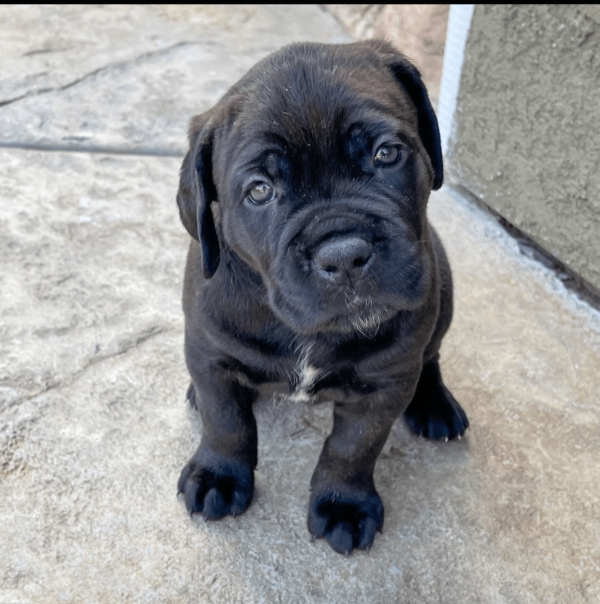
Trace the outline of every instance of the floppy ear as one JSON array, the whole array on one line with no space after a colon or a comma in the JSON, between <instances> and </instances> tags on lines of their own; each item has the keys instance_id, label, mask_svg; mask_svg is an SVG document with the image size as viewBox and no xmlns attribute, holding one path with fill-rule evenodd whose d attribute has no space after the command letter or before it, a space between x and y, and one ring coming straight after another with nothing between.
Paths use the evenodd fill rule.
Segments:
<instances>
[{"instance_id":1,"label":"floppy ear","mask_svg":"<svg viewBox=\"0 0 600 604\"><path fill-rule=\"evenodd\" d=\"M434 173L433 191L439 189L443 182L443 165L441 143L437 119L418 69L407 60L397 55L390 65L392 71L396 79L408 94L417 109L419 136L430 158Z\"/></svg>"},{"instance_id":2,"label":"floppy ear","mask_svg":"<svg viewBox=\"0 0 600 604\"><path fill-rule=\"evenodd\" d=\"M183 224L192 237L199 241L201 247L203 275L207 279L213 276L219 264L220 256L220 248L211 205L212 201L217 201L217 196L212 174L212 162L213 132L210 126L211 112L209 111L192 119L189 132L189 149L184 159L180 172L180 182L177 198L180 216Z\"/></svg>"}]
</instances>

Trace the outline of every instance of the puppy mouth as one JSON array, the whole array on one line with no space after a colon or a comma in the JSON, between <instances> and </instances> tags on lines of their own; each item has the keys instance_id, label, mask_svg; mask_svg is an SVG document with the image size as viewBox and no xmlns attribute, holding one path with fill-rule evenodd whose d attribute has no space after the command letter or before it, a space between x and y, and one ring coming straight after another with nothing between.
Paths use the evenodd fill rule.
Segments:
<instances>
[{"instance_id":1,"label":"puppy mouth","mask_svg":"<svg viewBox=\"0 0 600 604\"><path fill-rule=\"evenodd\" d=\"M356 331L367 337L371 337L376 335L381 325L389 320L399 312L398 309L390 305L379 303L370 297L361 297L355 293L345 295L345 301L347 309L347 313L343 313L337 316L332 323L341 331L345 331L344 326L350 331Z\"/></svg>"},{"instance_id":2,"label":"puppy mouth","mask_svg":"<svg viewBox=\"0 0 600 604\"><path fill-rule=\"evenodd\" d=\"M343 308L338 304L328 304L329 308L325 310L321 304L318 308L308 308L292 305L277 292L272 297L271 305L276 314L287 324L297 332L307 335L322 332L346 333L357 332L367 337L374 337L382 324L394 317L401 309L392 304L387 304L368 296L364 297L353 294L339 294L343 302Z\"/></svg>"},{"instance_id":3,"label":"puppy mouth","mask_svg":"<svg viewBox=\"0 0 600 604\"><path fill-rule=\"evenodd\" d=\"M279 318L297 332L308 335L320 332L345 333L357 332L366 337L374 337L382 325L402 311L415 309L418 304L406 296L400 296L394 293L383 292L373 284L367 288L373 290L373 295L360 294L351 286L337 288L331 287L326 293L307 290L301 284L295 283L294 291L290 293L290 288L268 288L271 308ZM302 289L304 295L299 295Z\"/></svg>"}]
</instances>

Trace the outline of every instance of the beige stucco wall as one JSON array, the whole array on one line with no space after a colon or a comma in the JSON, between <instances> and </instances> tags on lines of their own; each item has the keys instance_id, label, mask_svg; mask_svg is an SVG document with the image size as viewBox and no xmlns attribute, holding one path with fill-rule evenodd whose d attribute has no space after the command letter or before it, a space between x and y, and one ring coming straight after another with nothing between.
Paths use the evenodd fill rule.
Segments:
<instances>
[{"instance_id":1,"label":"beige stucco wall","mask_svg":"<svg viewBox=\"0 0 600 604\"><path fill-rule=\"evenodd\" d=\"M584 5L476 5L466 47L453 133L446 160L447 176L470 191L596 288L600 288L600 7Z\"/></svg>"},{"instance_id":2,"label":"beige stucco wall","mask_svg":"<svg viewBox=\"0 0 600 604\"><path fill-rule=\"evenodd\" d=\"M383 38L395 43L396 47L415 63L421 72L433 103L438 101L443 62L447 23L449 8L449 4L427 4L423 5L405 4L327 4L322 6L339 20L354 39Z\"/></svg>"}]
</instances>

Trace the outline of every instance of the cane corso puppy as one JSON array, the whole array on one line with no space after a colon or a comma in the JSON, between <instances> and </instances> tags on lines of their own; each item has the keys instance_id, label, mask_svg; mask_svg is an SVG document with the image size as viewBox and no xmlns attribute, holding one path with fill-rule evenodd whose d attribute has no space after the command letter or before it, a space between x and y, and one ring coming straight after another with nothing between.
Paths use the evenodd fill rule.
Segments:
<instances>
[{"instance_id":1,"label":"cane corso puppy","mask_svg":"<svg viewBox=\"0 0 600 604\"><path fill-rule=\"evenodd\" d=\"M383 523L384 509L373 480L374 465L396 418L402 413L414 434L447 441L463 434L469 425L466 415L442 381L437 353L452 316L452 286L450 268L440 240L428 222L425 209L431 190L442 186L443 168L437 120L417 69L391 45L381 40L339 45L293 44L263 59L223 96L216 106L191 121L188 152L182 166L177 200L182 221L192 238L188 254L183 297L186 361L192 380L187 396L202 417L203 431L199 448L182 471L178 486L190 514L199 513L208 521L243 513L251 502L257 458L257 432L252 406L265 384L280 384L295 401L333 400L334 422L311 480L308 529L314 538L324 537L336 552L349 554L354 548L368 550Z\"/></svg>"}]
</instances>

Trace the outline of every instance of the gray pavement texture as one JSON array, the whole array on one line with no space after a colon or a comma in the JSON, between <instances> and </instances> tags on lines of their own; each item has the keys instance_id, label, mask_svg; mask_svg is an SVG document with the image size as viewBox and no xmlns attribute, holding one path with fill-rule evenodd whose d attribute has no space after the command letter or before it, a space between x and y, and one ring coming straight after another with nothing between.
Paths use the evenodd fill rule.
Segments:
<instances>
[{"instance_id":1,"label":"gray pavement texture","mask_svg":"<svg viewBox=\"0 0 600 604\"><path fill-rule=\"evenodd\" d=\"M375 481L387 510L384 529L370 552L339 557L322 540L311 544L305 524L309 479L330 424L331 407L264 400L256 408L260 442L255 497L247 514L212 524L189 518L175 493L179 471L197 446L201 426L184 401L188 380L183 357L183 325L180 296L188 235L179 223L175 200L179 165L189 117L204 110L259 58L287 42L304 39L334 42L348 40L336 21L316 5L287 7L0 7L0 458L0 603L110 602L315 603L548 603L575 604L600 602L600 315L569 294L554 275L521 255L516 243L488 216L445 189L431 196L430 217L444 240L453 266L457 299L454 323L442 349L442 367L448 384L469 415L472 429L462 441L445 444L417 439L398 421L376 466Z\"/></svg>"}]
</instances>

